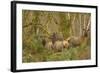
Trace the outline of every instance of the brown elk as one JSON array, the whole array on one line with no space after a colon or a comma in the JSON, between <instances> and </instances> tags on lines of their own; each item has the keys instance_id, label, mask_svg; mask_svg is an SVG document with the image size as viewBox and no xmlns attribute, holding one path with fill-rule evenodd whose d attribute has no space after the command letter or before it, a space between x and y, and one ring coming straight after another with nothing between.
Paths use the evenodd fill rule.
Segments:
<instances>
[{"instance_id":1,"label":"brown elk","mask_svg":"<svg viewBox=\"0 0 100 73\"><path fill-rule=\"evenodd\" d=\"M69 44L67 40L59 40L55 41L55 43L53 45L53 49L57 51L63 51L64 48L67 48L65 49L69 48Z\"/></svg>"},{"instance_id":2,"label":"brown elk","mask_svg":"<svg viewBox=\"0 0 100 73\"><path fill-rule=\"evenodd\" d=\"M62 51L64 48L68 48L69 46L68 40L64 40L63 37L62 33L61 32L59 33L53 33L53 34L51 39L53 44L53 49L58 51Z\"/></svg>"},{"instance_id":3,"label":"brown elk","mask_svg":"<svg viewBox=\"0 0 100 73\"><path fill-rule=\"evenodd\" d=\"M83 26L82 30L82 34L81 35L76 37L77 36L72 36L67 39L70 45L70 47L80 46L81 44L85 42L86 44L86 42L90 37L90 21L89 19L87 26Z\"/></svg>"},{"instance_id":4,"label":"brown elk","mask_svg":"<svg viewBox=\"0 0 100 73\"><path fill-rule=\"evenodd\" d=\"M53 49L53 45L51 41L50 41L46 43L45 48L49 49L47 50L52 50Z\"/></svg>"},{"instance_id":5,"label":"brown elk","mask_svg":"<svg viewBox=\"0 0 100 73\"><path fill-rule=\"evenodd\" d=\"M61 51L65 48L68 48L69 46L68 40L59 39L60 37L58 39L58 35L54 34L53 33L52 39L46 40L48 39L43 39L42 42L43 46L48 49L51 50L57 51Z\"/></svg>"},{"instance_id":6,"label":"brown elk","mask_svg":"<svg viewBox=\"0 0 100 73\"><path fill-rule=\"evenodd\" d=\"M46 49L51 50L52 50L53 46L53 45L52 41L51 41L47 39L42 39L42 44Z\"/></svg>"},{"instance_id":7,"label":"brown elk","mask_svg":"<svg viewBox=\"0 0 100 73\"><path fill-rule=\"evenodd\" d=\"M63 42L58 40L59 41L56 41L53 45L53 47L55 51L62 51L63 47Z\"/></svg>"}]
</instances>

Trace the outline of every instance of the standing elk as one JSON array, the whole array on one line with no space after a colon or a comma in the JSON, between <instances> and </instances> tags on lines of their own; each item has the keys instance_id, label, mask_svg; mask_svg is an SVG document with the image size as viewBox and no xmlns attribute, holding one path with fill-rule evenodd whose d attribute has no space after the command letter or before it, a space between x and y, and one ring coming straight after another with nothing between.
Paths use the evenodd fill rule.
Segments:
<instances>
[{"instance_id":1,"label":"standing elk","mask_svg":"<svg viewBox=\"0 0 100 73\"><path fill-rule=\"evenodd\" d=\"M43 46L48 49L51 50L57 51L61 51L65 48L68 48L69 46L68 40L67 39L65 40L59 40L57 37L57 40L54 36L58 37L56 36L55 34L51 40L49 38L49 42L47 39L43 39L42 42ZM55 41L55 39L56 39L56 40Z\"/></svg>"},{"instance_id":2,"label":"standing elk","mask_svg":"<svg viewBox=\"0 0 100 73\"><path fill-rule=\"evenodd\" d=\"M55 51L62 51L63 47L63 42L58 40L59 41L56 41L53 45L53 47Z\"/></svg>"},{"instance_id":3,"label":"standing elk","mask_svg":"<svg viewBox=\"0 0 100 73\"><path fill-rule=\"evenodd\" d=\"M70 48L71 47L75 47L81 45L81 44L83 41L83 37L79 36L81 37L70 36L72 37L67 38L70 40L68 40Z\"/></svg>"},{"instance_id":4,"label":"standing elk","mask_svg":"<svg viewBox=\"0 0 100 73\"><path fill-rule=\"evenodd\" d=\"M82 31L82 35L78 36L79 37L73 36L72 36L67 39L70 45L70 47L80 46L81 44L87 41L90 37L90 27L89 29L90 25L90 19L86 27L83 27Z\"/></svg>"},{"instance_id":5,"label":"standing elk","mask_svg":"<svg viewBox=\"0 0 100 73\"><path fill-rule=\"evenodd\" d=\"M43 46L49 50L52 50L53 49L53 45L52 41L48 41L47 39L43 39L42 42Z\"/></svg>"},{"instance_id":6,"label":"standing elk","mask_svg":"<svg viewBox=\"0 0 100 73\"><path fill-rule=\"evenodd\" d=\"M63 34L62 36L61 31L58 35L58 33L53 33L53 34L51 38L51 40L53 44L53 49L58 51L62 51L64 48L68 48L69 46L68 40L63 40Z\"/></svg>"},{"instance_id":7,"label":"standing elk","mask_svg":"<svg viewBox=\"0 0 100 73\"><path fill-rule=\"evenodd\" d=\"M56 40L54 44L52 44L52 46L53 50L58 51L58 52L63 51L64 48L67 48L65 49L69 48L69 44L67 40L62 40L64 41L57 40L57 42Z\"/></svg>"},{"instance_id":8,"label":"standing elk","mask_svg":"<svg viewBox=\"0 0 100 73\"><path fill-rule=\"evenodd\" d=\"M47 50L52 50L53 49L53 45L51 41L50 41L46 43L45 48L49 49Z\"/></svg>"}]
</instances>

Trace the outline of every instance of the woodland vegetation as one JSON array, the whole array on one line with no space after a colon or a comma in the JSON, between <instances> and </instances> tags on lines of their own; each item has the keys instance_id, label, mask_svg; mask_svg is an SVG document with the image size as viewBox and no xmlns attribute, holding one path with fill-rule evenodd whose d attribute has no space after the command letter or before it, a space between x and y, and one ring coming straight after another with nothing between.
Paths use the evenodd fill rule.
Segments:
<instances>
[{"instance_id":1,"label":"woodland vegetation","mask_svg":"<svg viewBox=\"0 0 100 73\"><path fill-rule=\"evenodd\" d=\"M23 49L22 50L22 60L24 63L33 62L37 62L54 61L75 60L79 60L90 59L91 57L91 45L90 40L91 42L90 34L91 36L90 28L91 20L90 22L91 15L90 13L86 13L70 12L63 12L45 11L38 11L26 10L22 10L22 44Z\"/></svg>"}]
</instances>

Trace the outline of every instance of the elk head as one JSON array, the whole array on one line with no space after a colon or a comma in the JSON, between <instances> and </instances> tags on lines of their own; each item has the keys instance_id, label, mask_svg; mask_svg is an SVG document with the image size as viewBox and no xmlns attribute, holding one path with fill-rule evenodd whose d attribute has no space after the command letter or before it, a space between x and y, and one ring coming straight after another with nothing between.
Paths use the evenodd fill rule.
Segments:
<instances>
[{"instance_id":1,"label":"elk head","mask_svg":"<svg viewBox=\"0 0 100 73\"><path fill-rule=\"evenodd\" d=\"M83 38L84 37L88 37L89 36L90 28L90 20L89 18L88 24L84 26L83 25L82 33Z\"/></svg>"}]
</instances>

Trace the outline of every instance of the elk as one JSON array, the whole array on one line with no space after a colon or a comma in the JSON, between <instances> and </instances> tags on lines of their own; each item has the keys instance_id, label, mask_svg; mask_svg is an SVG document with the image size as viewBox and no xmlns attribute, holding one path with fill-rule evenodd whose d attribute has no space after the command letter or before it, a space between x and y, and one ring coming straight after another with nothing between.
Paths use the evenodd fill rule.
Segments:
<instances>
[{"instance_id":1,"label":"elk","mask_svg":"<svg viewBox=\"0 0 100 73\"><path fill-rule=\"evenodd\" d=\"M51 40L53 44L53 49L57 49L55 50L60 51L64 49L62 48L68 48L69 46L68 40L67 39L65 40L64 41L63 36L61 32L59 34L57 33L53 33L52 38L51 36Z\"/></svg>"},{"instance_id":2,"label":"elk","mask_svg":"<svg viewBox=\"0 0 100 73\"><path fill-rule=\"evenodd\" d=\"M51 40L53 44L57 41L60 40L60 41L63 40L63 36L60 32L59 34L56 32L54 32L50 37Z\"/></svg>"},{"instance_id":3,"label":"elk","mask_svg":"<svg viewBox=\"0 0 100 73\"><path fill-rule=\"evenodd\" d=\"M53 49L53 45L51 41L50 41L46 43L45 48L49 49L47 50L52 50Z\"/></svg>"},{"instance_id":4,"label":"elk","mask_svg":"<svg viewBox=\"0 0 100 73\"><path fill-rule=\"evenodd\" d=\"M48 41L47 39L43 39L42 42L43 46L49 50L52 50L53 46L53 45L52 41Z\"/></svg>"},{"instance_id":5,"label":"elk","mask_svg":"<svg viewBox=\"0 0 100 73\"><path fill-rule=\"evenodd\" d=\"M53 47L53 50L57 51L61 51L65 48L69 48L69 44L68 41L64 40L63 41L57 40L56 42L55 40L55 44L54 42L52 49Z\"/></svg>"},{"instance_id":6,"label":"elk","mask_svg":"<svg viewBox=\"0 0 100 73\"><path fill-rule=\"evenodd\" d=\"M83 25L85 26L82 26L82 34L79 36L71 36L67 39L69 44L70 44L70 47L74 47L79 46L83 43L87 41L89 37L89 33L90 29L89 26L90 28L90 19L88 20L88 24L86 26L85 19L84 17L84 24Z\"/></svg>"},{"instance_id":7,"label":"elk","mask_svg":"<svg viewBox=\"0 0 100 73\"><path fill-rule=\"evenodd\" d=\"M63 47L63 42L58 40L59 41L56 41L53 45L54 50L58 51L62 51Z\"/></svg>"},{"instance_id":8,"label":"elk","mask_svg":"<svg viewBox=\"0 0 100 73\"><path fill-rule=\"evenodd\" d=\"M69 40L68 39L69 45L70 47L74 47L78 46L82 43L83 39L82 37L78 37L72 36L68 38Z\"/></svg>"},{"instance_id":9,"label":"elk","mask_svg":"<svg viewBox=\"0 0 100 73\"><path fill-rule=\"evenodd\" d=\"M48 49L51 50L58 51L62 51L64 47L65 48L68 48L69 46L68 40L67 39L65 40L61 39L63 40L57 38L59 37L53 34L53 36L51 40L49 38L49 42L47 39L43 39L42 42L43 46ZM56 37L55 38L55 36L56 36ZM56 40L55 41L55 39L56 39Z\"/></svg>"}]
</instances>

